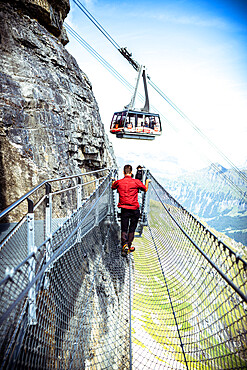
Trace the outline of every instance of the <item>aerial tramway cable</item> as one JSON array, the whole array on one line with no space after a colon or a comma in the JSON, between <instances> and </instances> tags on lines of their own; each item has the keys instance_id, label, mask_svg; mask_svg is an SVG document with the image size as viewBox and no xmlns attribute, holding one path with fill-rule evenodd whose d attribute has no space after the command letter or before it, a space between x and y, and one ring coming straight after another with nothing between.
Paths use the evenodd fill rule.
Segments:
<instances>
[{"instance_id":1,"label":"aerial tramway cable","mask_svg":"<svg viewBox=\"0 0 247 370\"><path fill-rule=\"evenodd\" d=\"M117 72L115 68L113 67L99 54L71 27L65 22L65 26L68 32L93 56L116 78L130 91L133 92L134 88L121 74ZM245 198L246 196L242 190L228 177L223 173L219 173L229 184L235 191ZM166 122L173 130L177 131L176 127L162 114L152 105L152 111L159 113L162 118L162 120ZM219 168L213 162L212 166L217 174L219 172ZM138 92L138 98L144 102L144 96ZM208 157L207 159L209 163L210 162ZM168 97L165 98L169 99Z\"/></svg>"},{"instance_id":2,"label":"aerial tramway cable","mask_svg":"<svg viewBox=\"0 0 247 370\"><path fill-rule=\"evenodd\" d=\"M129 62L137 72L139 70L140 64L135 61L132 57L132 54L128 51L126 47L120 47L120 46L110 35L103 27L95 18L86 8L79 0L72 0L87 17L96 27L108 40Z\"/></svg>"},{"instance_id":3,"label":"aerial tramway cable","mask_svg":"<svg viewBox=\"0 0 247 370\"><path fill-rule=\"evenodd\" d=\"M110 35L100 24L86 8L79 0L73 0L73 1L79 8L89 19L98 29L108 40L116 49L120 49L120 47L117 43Z\"/></svg>"},{"instance_id":4,"label":"aerial tramway cable","mask_svg":"<svg viewBox=\"0 0 247 370\"><path fill-rule=\"evenodd\" d=\"M134 88L121 74L117 72L115 68L113 67L99 54L71 27L66 23L65 22L65 26L68 32L93 56L115 77L130 91L133 92ZM246 198L246 194L225 174L221 172L220 173L220 174L228 183L232 188L244 198ZM177 131L175 127L172 123L154 107L152 105L152 110L155 111L161 115L163 120L167 122L175 131ZM212 165L216 173L219 172L217 165L213 164ZM138 96L140 100L144 101L144 98L142 94L138 93ZM207 160L210 162L208 157ZM168 100L169 98L165 96Z\"/></svg>"},{"instance_id":5,"label":"aerial tramway cable","mask_svg":"<svg viewBox=\"0 0 247 370\"><path fill-rule=\"evenodd\" d=\"M247 176L241 171L238 168L200 129L183 113L181 109L176 106L160 88L151 80L150 76L147 76L148 82L159 94L188 124L205 140L221 155L230 166L238 175L244 182L247 182ZM79 8L90 20L100 31L108 40L128 61L133 67L136 71L141 65L132 58L132 54L128 52L126 48L121 48L120 46L101 25L85 7L81 4L79 0L72 0ZM113 74L118 78L120 82L124 84L131 92L134 88L112 67L93 49L84 41L83 44L79 35L67 24L64 24L68 30L77 40L79 42L98 59L98 61L102 64ZM245 193L240 189L237 190L242 196ZM228 178L229 183L233 182ZM235 183L235 188L238 188ZM224 173L225 179L227 177ZM92 49L91 51L88 49Z\"/></svg>"},{"instance_id":6,"label":"aerial tramway cable","mask_svg":"<svg viewBox=\"0 0 247 370\"><path fill-rule=\"evenodd\" d=\"M100 54L96 52L96 50L87 43L69 24L65 22L64 24L66 29L77 41L78 42L92 55L115 77L130 91L133 92L134 88L121 74L117 72L115 68L110 65Z\"/></svg>"},{"instance_id":7,"label":"aerial tramway cable","mask_svg":"<svg viewBox=\"0 0 247 370\"><path fill-rule=\"evenodd\" d=\"M177 113L191 125L193 129L215 149L228 163L238 174L245 182L247 182L247 178L245 174L241 172L225 154L207 137L187 116L169 99L167 95L162 92L158 87L159 86L155 85L149 78L149 84L166 100L169 104L171 106L175 109Z\"/></svg>"},{"instance_id":8,"label":"aerial tramway cable","mask_svg":"<svg viewBox=\"0 0 247 370\"><path fill-rule=\"evenodd\" d=\"M128 82L113 66L109 63L91 46L67 23L65 22L64 24L66 29L72 37L74 37L76 41L82 45L98 62L103 66L116 78L131 92L133 93L135 89L135 87ZM153 106L151 106L152 110L158 113L162 116L162 120L166 121L167 125L168 123L176 132L176 129L174 125L161 113ZM139 92L137 92L138 97L141 102L144 102L145 100L144 96Z\"/></svg>"}]
</instances>

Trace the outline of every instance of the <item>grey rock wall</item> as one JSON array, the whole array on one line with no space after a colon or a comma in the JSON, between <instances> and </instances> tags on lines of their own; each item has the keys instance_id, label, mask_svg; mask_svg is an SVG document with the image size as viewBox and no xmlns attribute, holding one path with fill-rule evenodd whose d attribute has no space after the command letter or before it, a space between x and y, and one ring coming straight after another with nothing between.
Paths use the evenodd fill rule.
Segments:
<instances>
[{"instance_id":1,"label":"grey rock wall","mask_svg":"<svg viewBox=\"0 0 247 370\"><path fill-rule=\"evenodd\" d=\"M70 5L69 0L10 0L6 1L4 0L0 0L0 2L9 3L21 14L26 14L33 18L34 18L50 32L60 40L64 45L68 43L68 38L65 30L63 26L63 22L67 15L70 9Z\"/></svg>"},{"instance_id":2,"label":"grey rock wall","mask_svg":"<svg viewBox=\"0 0 247 370\"><path fill-rule=\"evenodd\" d=\"M0 84L1 88L0 115L0 211L42 181L53 177L78 173L101 168L115 164L115 157L102 123L97 103L93 94L91 83L85 73L80 70L76 61L67 51L61 41L61 37L63 33L62 22L69 9L69 4L68 0L59 1L24 0L20 1L0 2ZM30 17L36 8L36 19Z\"/></svg>"}]
</instances>

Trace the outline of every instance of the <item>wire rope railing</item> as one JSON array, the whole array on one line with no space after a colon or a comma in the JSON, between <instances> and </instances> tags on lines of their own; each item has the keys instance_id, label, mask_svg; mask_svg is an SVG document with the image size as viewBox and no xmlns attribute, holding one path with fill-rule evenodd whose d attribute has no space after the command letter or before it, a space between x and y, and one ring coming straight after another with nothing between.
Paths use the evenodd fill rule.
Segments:
<instances>
[{"instance_id":1,"label":"wire rope railing","mask_svg":"<svg viewBox=\"0 0 247 370\"><path fill-rule=\"evenodd\" d=\"M78 187L70 184L65 199L66 189L46 189L46 195L35 203L34 222L30 211L25 217L32 217L26 223L26 232L20 229L2 240L1 259L5 254L5 263L12 263L0 282L0 343L1 369L170 369L247 369L247 295L246 262L208 230L168 194L148 171L147 175L152 179L147 195L141 199L149 204L141 207L149 213L140 238L135 239L136 251L126 258L122 258L119 240L119 229L114 194L111 189L111 178L117 176L109 169L103 174L97 174L96 178L84 181L86 198L81 194L78 208ZM36 223L40 204L44 204L55 219L60 215L58 196L68 208L71 200L75 199L75 211L52 227L52 221L46 218L50 225L43 239L35 235L44 224ZM28 246L32 240L42 241L27 254ZM19 249L25 250L18 258L14 264ZM34 236L30 230L29 222L34 226Z\"/></svg>"},{"instance_id":2,"label":"wire rope railing","mask_svg":"<svg viewBox=\"0 0 247 370\"><path fill-rule=\"evenodd\" d=\"M148 227L144 228L142 236L136 243L136 252L134 256L135 282L135 292L133 300L132 314L133 368L140 369L152 368L163 369L245 369L247 365L247 263L208 230L171 197L159 183L152 177L149 196L150 200L148 220Z\"/></svg>"}]
</instances>

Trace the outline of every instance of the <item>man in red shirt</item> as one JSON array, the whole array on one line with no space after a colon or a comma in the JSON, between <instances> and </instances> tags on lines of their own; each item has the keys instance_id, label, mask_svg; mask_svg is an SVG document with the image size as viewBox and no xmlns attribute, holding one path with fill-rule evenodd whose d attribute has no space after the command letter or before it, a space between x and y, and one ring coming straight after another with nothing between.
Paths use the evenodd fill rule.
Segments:
<instances>
[{"instance_id":1,"label":"man in red shirt","mask_svg":"<svg viewBox=\"0 0 247 370\"><path fill-rule=\"evenodd\" d=\"M138 199L138 190L140 189L146 192L148 189L148 185L151 180L146 180L146 186L140 180L132 178L132 165L124 165L124 178L113 182L112 189L117 189L119 196L119 200L118 207L121 208L121 235L122 255L126 256L128 252L133 252L135 249L135 247L131 246L134 239L134 235L137 225L140 214Z\"/></svg>"}]
</instances>

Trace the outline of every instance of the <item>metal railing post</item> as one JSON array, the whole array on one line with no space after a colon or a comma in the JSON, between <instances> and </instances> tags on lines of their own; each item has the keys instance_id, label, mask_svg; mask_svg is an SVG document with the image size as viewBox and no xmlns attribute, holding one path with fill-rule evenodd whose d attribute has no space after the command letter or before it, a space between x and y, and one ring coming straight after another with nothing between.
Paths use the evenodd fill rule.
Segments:
<instances>
[{"instance_id":1,"label":"metal railing post","mask_svg":"<svg viewBox=\"0 0 247 370\"><path fill-rule=\"evenodd\" d=\"M107 213L108 219L111 219L112 213L112 202L111 191L112 193L111 188L108 193L108 208ZM111 177L109 179L110 183L112 182ZM111 184L110 185L111 187Z\"/></svg>"},{"instance_id":2,"label":"metal railing post","mask_svg":"<svg viewBox=\"0 0 247 370\"><path fill-rule=\"evenodd\" d=\"M32 254L35 250L34 224L34 212L33 207L34 209L33 201L27 197L28 203L27 224L27 237L28 255ZM36 284L34 284L30 289L28 293L28 321L29 325L36 325L37 323L36 310L36 294L35 290ZM29 262L28 271L28 278L30 283L32 282L35 276L35 274L36 262L35 257L31 257Z\"/></svg>"},{"instance_id":3,"label":"metal railing post","mask_svg":"<svg viewBox=\"0 0 247 370\"><path fill-rule=\"evenodd\" d=\"M82 178L80 177L78 177L77 194L77 211L82 205ZM81 228L79 228L77 232L77 237L76 239L77 243L80 243L82 238L81 235ZM80 218L78 218L78 226L80 222Z\"/></svg>"},{"instance_id":4,"label":"metal railing post","mask_svg":"<svg viewBox=\"0 0 247 370\"><path fill-rule=\"evenodd\" d=\"M113 204L113 208L114 222L118 223L118 214L117 201L116 197L117 199L116 191L115 193L112 189L112 196Z\"/></svg>"},{"instance_id":5,"label":"metal railing post","mask_svg":"<svg viewBox=\"0 0 247 370\"><path fill-rule=\"evenodd\" d=\"M113 219L115 223L118 223L118 213L117 200L117 196L116 191L112 190L111 189L112 205L113 215ZM114 172L114 174L113 179L116 180L118 179L118 173L116 169Z\"/></svg>"},{"instance_id":6,"label":"metal railing post","mask_svg":"<svg viewBox=\"0 0 247 370\"><path fill-rule=\"evenodd\" d=\"M46 204L46 213L45 232L45 237L46 239L51 236L52 232L52 199L51 186L48 182L48 184L46 184L46 193L47 197ZM51 256L51 241L49 241L46 246L46 262L48 262Z\"/></svg>"},{"instance_id":7,"label":"metal railing post","mask_svg":"<svg viewBox=\"0 0 247 370\"><path fill-rule=\"evenodd\" d=\"M82 180L79 176L78 178L77 193L77 209L79 209L81 207L82 203Z\"/></svg>"},{"instance_id":8,"label":"metal railing post","mask_svg":"<svg viewBox=\"0 0 247 370\"><path fill-rule=\"evenodd\" d=\"M95 211L95 226L98 226L99 222L99 204L96 204ZM96 179L95 184L96 197L95 198L96 203L97 203L99 196L99 179Z\"/></svg>"},{"instance_id":9,"label":"metal railing post","mask_svg":"<svg viewBox=\"0 0 247 370\"><path fill-rule=\"evenodd\" d=\"M145 193L143 195L143 215L142 220L143 226L147 226L147 216L149 212L150 194L150 189ZM145 183L149 176L149 170L146 170L145 173Z\"/></svg>"},{"instance_id":10,"label":"metal railing post","mask_svg":"<svg viewBox=\"0 0 247 370\"><path fill-rule=\"evenodd\" d=\"M46 216L45 223L45 238L49 237L49 236L51 233L52 227L51 223L52 219L52 197L50 196L51 192L51 186L48 182L46 185L46 197L47 195L46 202L46 211L45 218Z\"/></svg>"},{"instance_id":11,"label":"metal railing post","mask_svg":"<svg viewBox=\"0 0 247 370\"><path fill-rule=\"evenodd\" d=\"M46 263L50 260L52 253L52 248L51 244L52 242L51 238L52 232L52 200L51 185L48 183L46 183L46 197L47 195L46 203L46 207L45 212L46 210L45 217L45 239L50 238L48 242L46 244ZM49 287L49 279L47 275L45 278L45 283L44 285L46 289ZM50 266L49 269L50 271Z\"/></svg>"}]
</instances>

